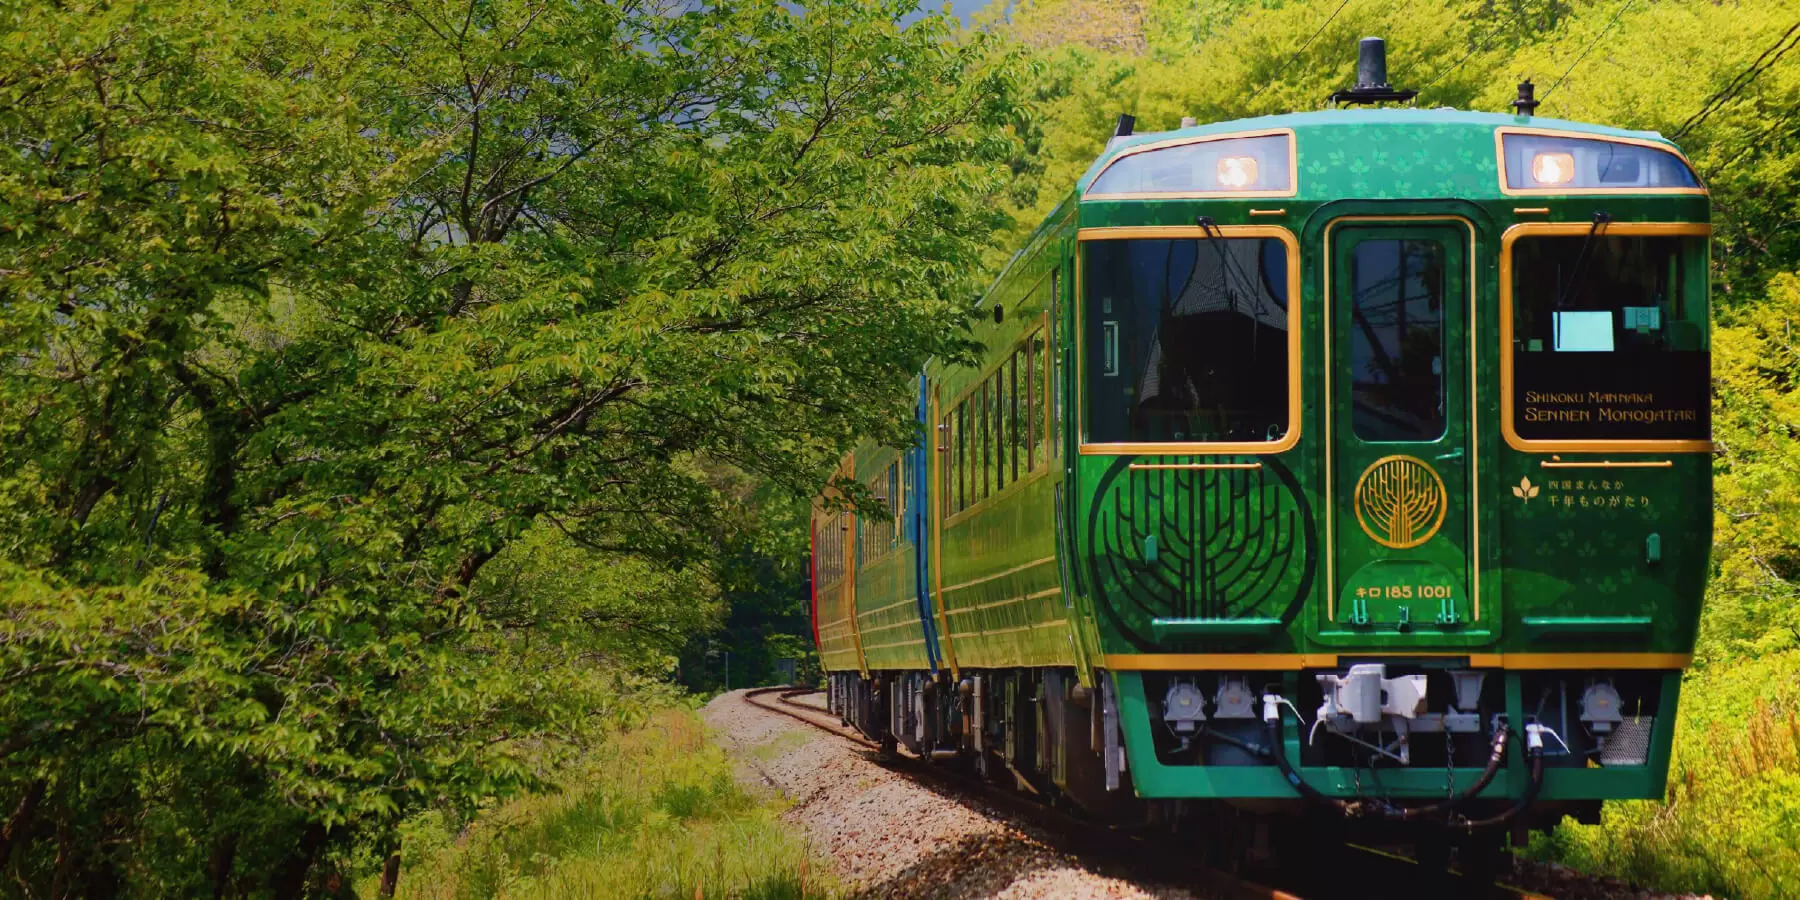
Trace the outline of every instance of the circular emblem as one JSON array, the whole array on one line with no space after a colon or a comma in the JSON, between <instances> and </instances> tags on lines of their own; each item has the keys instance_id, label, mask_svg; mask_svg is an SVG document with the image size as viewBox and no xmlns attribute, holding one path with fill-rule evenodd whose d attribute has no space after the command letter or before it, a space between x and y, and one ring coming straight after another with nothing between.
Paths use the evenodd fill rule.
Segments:
<instances>
[{"instance_id":1,"label":"circular emblem","mask_svg":"<svg viewBox=\"0 0 1800 900\"><path fill-rule=\"evenodd\" d=\"M1377 460L1364 471L1356 485L1354 503L1359 524L1371 539L1389 548L1405 549L1422 545L1435 535L1441 526L1447 510L1446 490L1440 476L1425 462L1412 456L1394 455Z\"/></svg>"}]
</instances>

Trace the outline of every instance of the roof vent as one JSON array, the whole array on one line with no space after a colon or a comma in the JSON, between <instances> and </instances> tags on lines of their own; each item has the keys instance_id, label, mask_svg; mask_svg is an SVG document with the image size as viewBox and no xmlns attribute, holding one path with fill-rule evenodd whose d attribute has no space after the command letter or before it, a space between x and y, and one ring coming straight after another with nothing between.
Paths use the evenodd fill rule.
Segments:
<instances>
[{"instance_id":1,"label":"roof vent","mask_svg":"<svg viewBox=\"0 0 1800 900\"><path fill-rule=\"evenodd\" d=\"M1369 104L1388 102L1406 102L1417 95L1417 90L1394 90L1388 82L1385 43L1380 37L1366 37L1360 40L1357 70L1357 83L1351 90L1334 92L1329 99L1334 103Z\"/></svg>"}]
</instances>

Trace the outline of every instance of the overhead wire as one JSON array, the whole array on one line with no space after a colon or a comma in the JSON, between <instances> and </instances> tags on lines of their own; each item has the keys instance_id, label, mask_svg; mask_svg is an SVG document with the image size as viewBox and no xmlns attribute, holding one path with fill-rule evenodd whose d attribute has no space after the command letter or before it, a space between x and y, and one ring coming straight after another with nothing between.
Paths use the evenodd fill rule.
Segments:
<instances>
[{"instance_id":1,"label":"overhead wire","mask_svg":"<svg viewBox=\"0 0 1800 900\"><path fill-rule=\"evenodd\" d=\"M1671 140L1678 140L1703 123L1713 113L1735 98L1749 85L1796 47L1800 45L1800 22L1796 22L1746 69L1715 93L1671 135Z\"/></svg>"},{"instance_id":2,"label":"overhead wire","mask_svg":"<svg viewBox=\"0 0 1800 900\"><path fill-rule=\"evenodd\" d=\"M1497 28L1453 65L1441 72L1420 88L1421 92L1435 85L1449 74L1459 68L1477 54L1486 50L1502 33L1501 29Z\"/></svg>"},{"instance_id":3,"label":"overhead wire","mask_svg":"<svg viewBox=\"0 0 1800 900\"><path fill-rule=\"evenodd\" d=\"M1626 10L1634 4L1635 0L1626 0L1616 12L1608 23L1596 37L1590 41L1577 58L1563 74L1545 93L1539 102L1547 101L1551 95L1581 63L1591 51L1612 29Z\"/></svg>"},{"instance_id":4,"label":"overhead wire","mask_svg":"<svg viewBox=\"0 0 1800 900\"><path fill-rule=\"evenodd\" d=\"M1338 15L1348 4L1350 0L1342 0L1339 4L1313 34L1296 49L1287 62L1279 71L1276 76L1263 82L1246 100L1254 99L1271 85L1285 78L1289 71L1312 42L1316 40Z\"/></svg>"}]
</instances>

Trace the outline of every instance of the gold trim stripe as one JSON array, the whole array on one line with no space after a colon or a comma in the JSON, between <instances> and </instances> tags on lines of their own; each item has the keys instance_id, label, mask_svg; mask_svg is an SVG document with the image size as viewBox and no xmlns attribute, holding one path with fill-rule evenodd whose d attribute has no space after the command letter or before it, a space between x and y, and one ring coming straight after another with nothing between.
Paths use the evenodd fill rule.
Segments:
<instances>
[{"instance_id":1,"label":"gold trim stripe","mask_svg":"<svg viewBox=\"0 0 1800 900\"><path fill-rule=\"evenodd\" d=\"M1118 671L1210 670L1261 671L1293 671L1303 669L1339 667L1341 656L1363 661L1373 659L1403 660L1417 658L1466 657L1472 667L1542 670L1553 669L1682 669L1692 664L1692 654L1635 652L1553 653L1462 653L1451 651L1373 653L1371 654L1110 654L1105 657L1106 667Z\"/></svg>"},{"instance_id":2,"label":"gold trim stripe","mask_svg":"<svg viewBox=\"0 0 1800 900\"><path fill-rule=\"evenodd\" d=\"M986 603L949 610L947 614L952 616L960 614L970 613L1026 601L1051 597L1061 593L1061 586L1031 594L1011 597Z\"/></svg>"},{"instance_id":3,"label":"gold trim stripe","mask_svg":"<svg viewBox=\"0 0 1800 900\"><path fill-rule=\"evenodd\" d=\"M1015 574L1040 565L1055 562L1056 557L1052 556L1027 563L996 573L984 576L953 586L940 588L940 596Z\"/></svg>"},{"instance_id":4,"label":"gold trim stripe","mask_svg":"<svg viewBox=\"0 0 1800 900\"><path fill-rule=\"evenodd\" d=\"M907 646L918 645L922 646L926 640L922 637L907 640L874 645L866 645L864 648L865 652Z\"/></svg>"},{"instance_id":5,"label":"gold trim stripe","mask_svg":"<svg viewBox=\"0 0 1800 900\"><path fill-rule=\"evenodd\" d=\"M869 610L858 612L858 616L863 617L875 615L905 605L910 604L917 605L917 598L904 598L904 599L879 607Z\"/></svg>"},{"instance_id":6,"label":"gold trim stripe","mask_svg":"<svg viewBox=\"0 0 1800 900\"><path fill-rule=\"evenodd\" d=\"M1544 460L1540 462L1540 468L1669 468L1673 466L1672 460L1622 461L1608 460L1575 462L1569 462Z\"/></svg>"},{"instance_id":7,"label":"gold trim stripe","mask_svg":"<svg viewBox=\"0 0 1800 900\"><path fill-rule=\"evenodd\" d=\"M864 636L882 631L905 627L922 627L920 621L915 618L899 622L879 626L872 628L866 628L861 631Z\"/></svg>"},{"instance_id":8,"label":"gold trim stripe","mask_svg":"<svg viewBox=\"0 0 1800 900\"><path fill-rule=\"evenodd\" d=\"M1000 629L986 629L982 631L973 633L965 633L965 639L979 639L998 635L1014 633L1024 631L1068 625L1068 619L1057 619Z\"/></svg>"},{"instance_id":9,"label":"gold trim stripe","mask_svg":"<svg viewBox=\"0 0 1800 900\"><path fill-rule=\"evenodd\" d=\"M1254 470L1263 468L1261 461L1245 463L1191 463L1157 464L1134 463L1128 464L1128 469L1133 471L1142 470Z\"/></svg>"}]
</instances>

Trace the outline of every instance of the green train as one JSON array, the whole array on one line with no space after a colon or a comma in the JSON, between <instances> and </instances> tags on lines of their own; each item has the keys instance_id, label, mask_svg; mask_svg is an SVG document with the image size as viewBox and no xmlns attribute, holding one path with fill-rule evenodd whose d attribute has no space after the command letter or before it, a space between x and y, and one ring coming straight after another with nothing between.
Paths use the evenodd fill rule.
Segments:
<instances>
[{"instance_id":1,"label":"green train","mask_svg":"<svg viewBox=\"0 0 1800 900\"><path fill-rule=\"evenodd\" d=\"M837 473L869 485L888 510L863 516L822 494L813 517L813 619L833 710L867 734L931 759L959 759L1096 814L1141 821L1213 810L1263 813L1324 808L1342 816L1519 832L1572 815L1592 821L1601 800L1663 796L1682 671L1690 661L1708 565L1711 519L1708 317L1709 194L1680 150L1659 135L1535 117L1528 83L1513 114L1362 106L1411 97L1384 84L1381 48L1367 44L1358 88L1335 95L1344 108L1131 134L1130 119L985 294L977 337L986 349L977 368L933 362L919 376L919 447L858 446Z\"/></svg>"}]
</instances>

